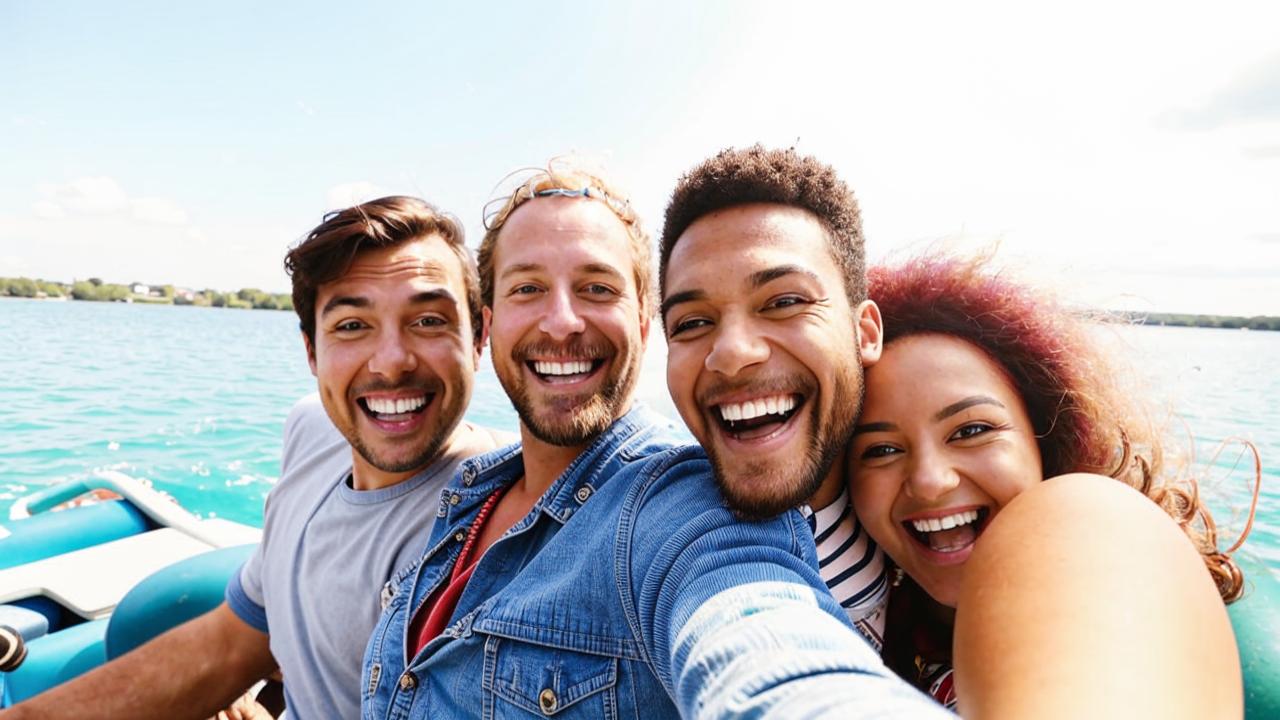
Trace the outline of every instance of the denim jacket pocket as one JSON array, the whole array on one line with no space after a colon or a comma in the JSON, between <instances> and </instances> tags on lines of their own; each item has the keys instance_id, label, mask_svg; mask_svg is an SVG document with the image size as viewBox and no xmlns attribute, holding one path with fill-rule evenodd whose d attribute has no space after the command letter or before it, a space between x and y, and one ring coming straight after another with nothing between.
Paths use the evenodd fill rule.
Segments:
<instances>
[{"instance_id":1,"label":"denim jacket pocket","mask_svg":"<svg viewBox=\"0 0 1280 720\"><path fill-rule=\"evenodd\" d=\"M618 658L589 654L578 651L492 636L485 643L484 691L488 696L486 718L526 718L530 716L565 718L617 718Z\"/></svg>"}]
</instances>

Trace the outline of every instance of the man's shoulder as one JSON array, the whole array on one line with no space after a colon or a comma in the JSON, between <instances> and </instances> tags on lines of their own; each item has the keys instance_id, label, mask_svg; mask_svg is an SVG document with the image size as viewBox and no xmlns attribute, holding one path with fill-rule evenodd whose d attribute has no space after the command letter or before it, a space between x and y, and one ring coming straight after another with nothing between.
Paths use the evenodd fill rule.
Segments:
<instances>
[{"instance_id":1,"label":"man's shoulder","mask_svg":"<svg viewBox=\"0 0 1280 720\"><path fill-rule=\"evenodd\" d=\"M667 512L669 521L711 509L727 509L715 481L712 466L703 449L697 445L678 445L663 448L631 463L624 471L632 477L626 505L635 512L644 511L644 515L659 518Z\"/></svg>"},{"instance_id":2,"label":"man's shoulder","mask_svg":"<svg viewBox=\"0 0 1280 720\"><path fill-rule=\"evenodd\" d=\"M290 410L284 425L280 478L272 492L272 496L278 496L296 486L312 486L318 483L328 485L336 482L351 469L352 461L351 447L329 418L317 393L312 393L298 400Z\"/></svg>"}]
</instances>

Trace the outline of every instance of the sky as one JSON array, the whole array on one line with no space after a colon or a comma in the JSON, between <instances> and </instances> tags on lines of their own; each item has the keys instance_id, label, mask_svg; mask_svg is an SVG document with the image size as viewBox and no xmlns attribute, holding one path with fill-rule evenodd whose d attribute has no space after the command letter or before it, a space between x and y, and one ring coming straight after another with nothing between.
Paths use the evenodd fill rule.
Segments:
<instances>
[{"instance_id":1,"label":"sky","mask_svg":"<svg viewBox=\"0 0 1280 720\"><path fill-rule=\"evenodd\" d=\"M420 195L461 217L473 247L481 236L481 208L507 173L571 152L603 165L629 193L651 232L658 235L666 199L679 175L723 147L761 143L814 155L834 166L860 198L870 259L901 258L939 247L965 252L995 248L1000 262L1083 303L1109 309L1280 316L1280 20L1278 2L1155 3L797 2L492 3L30 2L0 0L0 275L174 284L196 288L289 290L281 258L330 209L392 192Z\"/></svg>"}]
</instances>

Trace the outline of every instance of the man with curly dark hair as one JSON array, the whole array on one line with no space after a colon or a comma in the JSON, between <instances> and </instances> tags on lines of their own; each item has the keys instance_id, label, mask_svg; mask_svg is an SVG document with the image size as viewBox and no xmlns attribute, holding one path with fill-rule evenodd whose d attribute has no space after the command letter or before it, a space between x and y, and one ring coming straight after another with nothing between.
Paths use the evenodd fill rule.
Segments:
<instances>
[{"instance_id":1,"label":"man with curly dark hair","mask_svg":"<svg viewBox=\"0 0 1280 720\"><path fill-rule=\"evenodd\" d=\"M668 385L678 411L712 461L718 485L731 507L744 519L763 519L800 505L815 534L822 577L851 620L875 646L881 645L887 596L884 555L863 530L852 511L840 462L861 403L863 367L879 359L882 325L876 305L866 299L865 260L860 214L855 196L830 166L792 151L757 147L725 150L693 169L678 182L667 210L660 248L661 311L668 344Z\"/></svg>"}]
</instances>

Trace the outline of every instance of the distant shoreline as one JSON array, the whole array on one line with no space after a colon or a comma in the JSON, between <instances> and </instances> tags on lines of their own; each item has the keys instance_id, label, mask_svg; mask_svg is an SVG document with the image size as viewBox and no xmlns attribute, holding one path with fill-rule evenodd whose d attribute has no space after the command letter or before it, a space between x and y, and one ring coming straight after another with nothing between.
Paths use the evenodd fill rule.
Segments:
<instances>
[{"instance_id":1,"label":"distant shoreline","mask_svg":"<svg viewBox=\"0 0 1280 720\"><path fill-rule=\"evenodd\" d=\"M1133 324L1172 327L1189 327L1275 331L1280 331L1280 316L1254 316L1250 317L1236 316L1208 315L1164 313L1139 313L1125 312L1118 314L1129 319Z\"/></svg>"},{"instance_id":2,"label":"distant shoreline","mask_svg":"<svg viewBox=\"0 0 1280 720\"><path fill-rule=\"evenodd\" d=\"M234 292L222 292L211 289L197 290L170 285L152 285L134 282L127 285L106 283L96 277L68 284L24 277L12 278L0 277L0 297L15 297L27 299L69 300L166 305L222 307L241 309L294 310L290 294L272 294L253 288L243 288Z\"/></svg>"},{"instance_id":3,"label":"distant shoreline","mask_svg":"<svg viewBox=\"0 0 1280 720\"><path fill-rule=\"evenodd\" d=\"M294 310L290 294L272 294L251 288L225 293L209 289L198 291L166 285L148 286L136 283L130 285L108 284L96 279L76 282L70 285L26 278L0 278L0 298L13 297L28 299L68 300L221 307L248 309ZM1143 313L1128 311L1110 313L1137 325L1280 331L1280 316L1234 316L1172 313ZM145 288L146 292L134 292Z\"/></svg>"}]
</instances>

